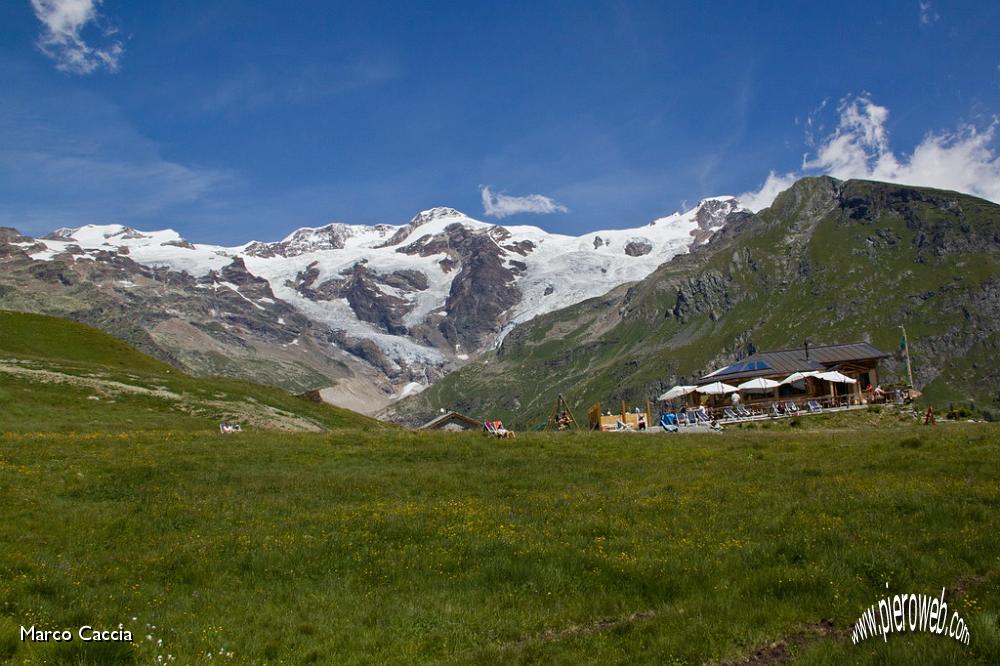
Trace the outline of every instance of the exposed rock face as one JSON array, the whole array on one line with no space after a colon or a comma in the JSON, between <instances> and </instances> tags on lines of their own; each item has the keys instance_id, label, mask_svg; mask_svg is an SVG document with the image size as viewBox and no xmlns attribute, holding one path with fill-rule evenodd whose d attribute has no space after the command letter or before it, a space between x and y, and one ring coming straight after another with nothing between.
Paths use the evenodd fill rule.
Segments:
<instances>
[{"instance_id":1,"label":"exposed rock face","mask_svg":"<svg viewBox=\"0 0 1000 666\"><path fill-rule=\"evenodd\" d=\"M502 247L509 252L515 253L525 257L536 248L535 244L529 240L523 240L503 245Z\"/></svg>"},{"instance_id":2,"label":"exposed rock face","mask_svg":"<svg viewBox=\"0 0 1000 666\"><path fill-rule=\"evenodd\" d=\"M520 297L520 292L515 283L515 275L511 268L504 266L504 252L492 239L480 234L471 233L460 225L452 225L446 228L449 249L458 256L462 266L461 271L454 279L445 306L449 317L440 324L440 330L452 345L460 344L467 348L476 349L482 346L484 333L498 329L502 325L504 312L514 305Z\"/></svg>"},{"instance_id":3,"label":"exposed rock face","mask_svg":"<svg viewBox=\"0 0 1000 666\"><path fill-rule=\"evenodd\" d=\"M702 201L694 217L698 227L692 231L696 243L703 243L726 224L726 218L731 214L738 211L740 207L737 201L732 198L718 198Z\"/></svg>"},{"instance_id":4,"label":"exposed rock face","mask_svg":"<svg viewBox=\"0 0 1000 666\"><path fill-rule=\"evenodd\" d=\"M192 250L196 249L193 243L185 240L170 240L170 241L161 242L161 246L172 246Z\"/></svg>"},{"instance_id":5,"label":"exposed rock face","mask_svg":"<svg viewBox=\"0 0 1000 666\"><path fill-rule=\"evenodd\" d=\"M247 269L243 259L239 257L233 259L231 263L223 268L220 273L221 280L236 285L242 295L253 300L265 298L274 300L275 296L268 281L262 278L252 275Z\"/></svg>"},{"instance_id":6,"label":"exposed rock face","mask_svg":"<svg viewBox=\"0 0 1000 666\"><path fill-rule=\"evenodd\" d=\"M120 240L140 239L148 237L146 235L130 227L124 227L122 230L116 233L110 234L105 237L110 239L113 238Z\"/></svg>"},{"instance_id":7,"label":"exposed rock face","mask_svg":"<svg viewBox=\"0 0 1000 666\"><path fill-rule=\"evenodd\" d=\"M347 300L351 308L360 320L376 324L392 335L406 335L407 329L401 319L411 308L410 303L402 298L385 293L380 290L375 278L362 263L358 263L345 279L337 283L336 296Z\"/></svg>"},{"instance_id":8,"label":"exposed rock face","mask_svg":"<svg viewBox=\"0 0 1000 666\"><path fill-rule=\"evenodd\" d=\"M708 271L689 279L686 284L679 287L677 291L674 306L671 311L672 315L682 322L694 314L707 314L713 322L718 320L720 316L731 308L739 296L729 292L733 286L728 278L719 271Z\"/></svg>"},{"instance_id":9,"label":"exposed rock face","mask_svg":"<svg viewBox=\"0 0 1000 666\"><path fill-rule=\"evenodd\" d=\"M394 271L394 272L388 275L381 276L380 281L384 284L397 289L405 291L425 291L428 287L428 280L426 275L420 271L408 269Z\"/></svg>"},{"instance_id":10,"label":"exposed rock face","mask_svg":"<svg viewBox=\"0 0 1000 666\"><path fill-rule=\"evenodd\" d=\"M34 241L29 237L23 235L16 229L8 227L0 227L0 243L33 243Z\"/></svg>"},{"instance_id":11,"label":"exposed rock face","mask_svg":"<svg viewBox=\"0 0 1000 666\"><path fill-rule=\"evenodd\" d=\"M635 257L642 256L650 253L654 246L648 241L644 239L637 239L635 240L631 240L625 245L624 250L627 255Z\"/></svg>"},{"instance_id":12,"label":"exposed rock face","mask_svg":"<svg viewBox=\"0 0 1000 666\"><path fill-rule=\"evenodd\" d=\"M422 257L426 257L447 252L450 248L449 241L447 236L438 236L424 235L415 241L403 247L397 248L395 252L408 255L414 255Z\"/></svg>"}]
</instances>

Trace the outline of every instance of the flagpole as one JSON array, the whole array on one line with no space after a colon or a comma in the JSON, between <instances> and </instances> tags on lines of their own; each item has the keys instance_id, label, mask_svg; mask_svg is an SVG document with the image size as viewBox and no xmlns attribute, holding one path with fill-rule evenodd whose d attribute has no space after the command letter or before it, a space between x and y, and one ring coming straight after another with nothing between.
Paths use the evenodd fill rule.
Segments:
<instances>
[{"instance_id":1,"label":"flagpole","mask_svg":"<svg viewBox=\"0 0 1000 666\"><path fill-rule=\"evenodd\" d=\"M908 374L909 384L910 388L914 388L912 370L908 340L904 325L899 325L902 332Z\"/></svg>"}]
</instances>

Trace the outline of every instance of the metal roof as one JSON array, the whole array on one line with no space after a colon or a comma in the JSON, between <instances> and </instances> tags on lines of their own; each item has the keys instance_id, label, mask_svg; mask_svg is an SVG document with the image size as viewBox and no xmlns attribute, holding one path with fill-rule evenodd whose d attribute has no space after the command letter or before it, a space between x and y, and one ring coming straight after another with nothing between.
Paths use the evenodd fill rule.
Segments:
<instances>
[{"instance_id":1,"label":"metal roof","mask_svg":"<svg viewBox=\"0 0 1000 666\"><path fill-rule=\"evenodd\" d=\"M798 371L815 371L826 370L841 363L881 359L890 356L868 343L861 342L847 344L816 346L809 345L808 360L806 356L805 347L758 352L740 361L724 367L700 378L699 383L707 381L724 381L729 383L733 380L759 377L786 376Z\"/></svg>"},{"instance_id":2,"label":"metal roof","mask_svg":"<svg viewBox=\"0 0 1000 666\"><path fill-rule=\"evenodd\" d=\"M456 422L463 423L471 428L484 426L484 424L470 417L454 411L450 411L440 415L421 426L419 429L436 429L441 427L450 422Z\"/></svg>"}]
</instances>

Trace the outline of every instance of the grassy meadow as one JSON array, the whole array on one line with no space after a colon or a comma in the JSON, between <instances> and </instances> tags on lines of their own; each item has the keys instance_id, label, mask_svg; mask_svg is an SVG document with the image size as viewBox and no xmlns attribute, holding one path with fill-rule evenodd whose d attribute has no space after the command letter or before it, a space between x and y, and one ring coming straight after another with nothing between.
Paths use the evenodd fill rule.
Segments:
<instances>
[{"instance_id":1,"label":"grassy meadow","mask_svg":"<svg viewBox=\"0 0 1000 666\"><path fill-rule=\"evenodd\" d=\"M1000 428L987 424L945 423L930 429L890 409L742 424L719 434L524 433L514 441L493 441L478 433L416 433L249 382L189 377L95 329L50 317L0 312L0 664L546 663L759 664L794 660L805 664L1000 663ZM938 594L943 586L970 627L970 646L938 636L908 634L851 645L849 627L887 592ZM85 624L100 629L128 628L132 643L21 642L20 627L74 630ZM216 428L221 419L240 420L247 432L223 437Z\"/></svg>"},{"instance_id":2,"label":"grassy meadow","mask_svg":"<svg viewBox=\"0 0 1000 666\"><path fill-rule=\"evenodd\" d=\"M140 430L202 431L216 427L223 420L239 421L245 425L287 430L322 430L334 428L382 429L386 425L354 412L304 400L277 388L229 378L195 378L141 352L110 335L86 325L54 317L0 310L0 431L133 432Z\"/></svg>"},{"instance_id":3,"label":"grassy meadow","mask_svg":"<svg viewBox=\"0 0 1000 666\"><path fill-rule=\"evenodd\" d=\"M248 432L233 438L195 429L74 433L6 432L0 436L0 657L14 663L273 663L769 663L788 658L807 664L878 664L997 663L1000 659L1000 428L978 424L812 427L805 418L799 426L772 430L730 429L720 435L528 434L506 443L471 434L348 430L320 433ZM950 604L970 623L970 646L939 636L908 634L851 645L849 628L865 608L887 593L938 593L947 586ZM20 625L76 628L83 623L110 628L122 623L136 634L134 644L21 643Z\"/></svg>"}]
</instances>

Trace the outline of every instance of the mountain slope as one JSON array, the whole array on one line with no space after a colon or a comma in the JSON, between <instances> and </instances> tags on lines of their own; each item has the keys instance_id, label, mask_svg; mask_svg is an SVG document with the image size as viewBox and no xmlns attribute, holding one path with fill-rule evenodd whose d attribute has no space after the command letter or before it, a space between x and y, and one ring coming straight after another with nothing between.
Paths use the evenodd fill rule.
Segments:
<instances>
[{"instance_id":1,"label":"mountain slope","mask_svg":"<svg viewBox=\"0 0 1000 666\"><path fill-rule=\"evenodd\" d=\"M517 325L536 316L600 294L617 285L642 278L675 255L705 243L740 207L732 197L706 199L692 210L660 218L641 228L595 232L579 237L552 234L530 226L503 227L475 220L451 208L431 208L400 226L335 224L298 230L279 242L252 242L234 247L192 244L171 230L143 232L117 224L60 229L41 239L26 238L10 228L0 232L0 307L70 317L102 328L179 367L198 374L245 377L295 390L320 389L330 401L357 409L373 410L400 396L421 390L483 349L491 348Z\"/></svg>"},{"instance_id":2,"label":"mountain slope","mask_svg":"<svg viewBox=\"0 0 1000 666\"><path fill-rule=\"evenodd\" d=\"M514 330L495 353L488 353L419 395L393 405L392 417L417 422L445 406L476 415L495 415L522 426L542 421L559 391L565 394L580 418L592 402L642 401L679 382L687 382L723 364L744 358L755 350L799 345L806 337L814 344L867 340L886 351L896 350L900 324L908 326L916 383L932 401L977 399L982 406L1000 406L1000 331L1000 206L958 193L862 181L841 181L825 177L802 179L758 215L738 214L708 244L675 258L636 284L621 286L600 297L542 316ZM884 364L886 379L901 378L901 363L893 358Z\"/></svg>"},{"instance_id":3,"label":"mountain slope","mask_svg":"<svg viewBox=\"0 0 1000 666\"><path fill-rule=\"evenodd\" d=\"M48 316L0 311L0 431L24 430L33 431L111 431L152 429L195 430L216 427L221 420L235 420L250 429L276 429L298 431L315 431L333 428L379 428L383 425L372 419L343 409L298 398L278 389L235 380L191 378L108 334L79 323Z\"/></svg>"}]
</instances>

